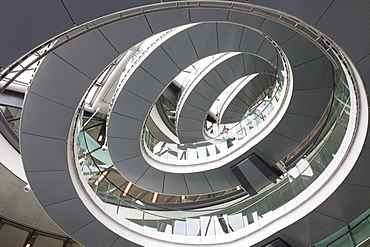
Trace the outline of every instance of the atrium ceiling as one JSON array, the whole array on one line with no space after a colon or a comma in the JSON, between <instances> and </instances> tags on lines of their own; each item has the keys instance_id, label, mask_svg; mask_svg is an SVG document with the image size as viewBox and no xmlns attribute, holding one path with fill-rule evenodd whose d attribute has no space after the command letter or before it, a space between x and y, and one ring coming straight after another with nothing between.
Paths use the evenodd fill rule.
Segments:
<instances>
[{"instance_id":1,"label":"atrium ceiling","mask_svg":"<svg viewBox=\"0 0 370 247\"><path fill-rule=\"evenodd\" d=\"M134 1L113 1L108 4L106 2L85 0L76 2L72 0L50 1L37 1L33 2L24 0L22 3L11 1L2 2L3 13L0 17L0 26L5 36L0 41L0 66L4 68L35 47L58 34L92 19L120 10L157 2L152 0ZM275 1L259 0L252 0L247 3L264 6L279 10L297 17L318 29L336 42L348 55L358 70L367 90L370 86L370 38L369 19L370 2L365 0L354 1L336 0L322 0L306 1L284 0ZM367 209L370 204L370 184L367 176L370 172L368 162L370 158L369 150L370 146L370 136L368 131L363 130L367 137L360 156L355 166L339 188L324 202L303 218L267 238L255 246L266 243L278 237L285 238L292 246L307 246L316 242L348 224ZM283 41L287 50L292 49L291 54L287 51L295 66L301 62L308 63L307 67L313 68L312 74L307 74L302 78L302 85L298 85L297 91L310 89L314 90L311 96L322 92L320 99L327 97L331 93L324 90L331 86L314 84L307 86L305 79L312 76L318 79L318 74L324 78L331 77L315 71L321 67L326 66L324 61L310 64L310 59L302 61L300 56L294 57L294 49L303 49L298 44L305 42L296 37L291 36L292 40ZM312 127L316 124L327 103L324 99L322 104L312 108L300 104L296 98L290 109L290 113L308 111L302 121L311 121ZM148 179L143 173L133 175L144 179L136 181L143 187L155 186L151 190L162 192L174 185L170 184L168 188L157 186L156 182L163 185L164 181L160 179L153 179L157 174L154 171ZM56 211L57 207L53 208L54 198L41 198L41 205L49 207L49 211L59 222L63 221ZM96 52L102 55L102 63L113 60L107 57L117 56L117 51L110 48ZM263 155L267 160L276 161L281 159L278 153L270 154L275 150L270 146L260 144L271 156ZM103 228L100 223L95 221L86 231L90 231L95 227L99 228L111 239L117 239L114 233ZM57 57L64 57L67 61L69 54L61 49L47 59L56 64L60 62ZM286 125L277 130L277 135L271 136L268 142L276 146L279 142L277 138L280 131L287 131L291 126ZM307 133L296 130L298 134L290 137L295 145L303 140ZM88 84L86 77L94 77L93 67L81 67L88 76L80 79ZM204 187L204 192L213 192L212 183L218 183L211 180L211 185L199 184ZM31 89L33 97L44 93L35 87ZM127 246L137 246L119 237L115 244L126 242ZM34 97L32 102L43 105L43 97ZM57 136L60 131L54 133L49 128L50 136L61 139L65 136ZM101 239L93 239L84 240L87 246ZM74 234L76 238L83 239L84 230ZM307 56L314 54L311 59L317 59L321 55L315 55L314 48ZM122 160L118 151L112 156L118 161ZM273 32L273 26L266 25L265 32ZM149 69L156 64L149 62L142 67ZM66 106L72 108L76 102L65 101ZM63 95L56 95L57 101L63 101ZM63 227L70 228L72 233L77 230L67 224ZM76 194L63 194L68 198L74 198ZM32 143L33 139L28 140L26 135L24 143ZM85 222L91 221L91 216L86 216ZM286 117L285 122L291 122L291 118ZM232 186L226 183L224 190ZM28 131L28 126L24 126L24 132ZM74 202L70 205L83 206ZM47 65L44 69L46 75L48 70ZM28 165L28 170L32 171L32 167ZM198 94L205 94L200 89ZM73 78L70 74L65 78ZM118 114L123 109L117 109ZM278 38L285 38L283 34ZM120 143L116 145L129 145ZM191 103L186 106L191 108ZM66 110L59 107L61 111ZM212 179L211 175L207 177Z\"/></svg>"}]
</instances>

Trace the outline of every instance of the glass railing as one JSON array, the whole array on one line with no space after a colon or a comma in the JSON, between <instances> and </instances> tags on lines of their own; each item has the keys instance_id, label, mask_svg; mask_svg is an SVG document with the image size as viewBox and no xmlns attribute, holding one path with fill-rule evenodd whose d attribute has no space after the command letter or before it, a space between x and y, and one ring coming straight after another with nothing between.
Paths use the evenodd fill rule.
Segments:
<instances>
[{"instance_id":1,"label":"glass railing","mask_svg":"<svg viewBox=\"0 0 370 247\"><path fill-rule=\"evenodd\" d=\"M340 230L332 235L321 241L312 246L314 247L348 247L365 246L364 243L370 239L370 209L365 212L350 224Z\"/></svg>"},{"instance_id":2,"label":"glass railing","mask_svg":"<svg viewBox=\"0 0 370 247\"><path fill-rule=\"evenodd\" d=\"M43 56L49 52L55 44L55 40L46 43L33 51L32 53L28 54L24 57L3 71L1 71L0 84L0 92L1 94L3 90L9 86L13 90L25 92L27 88L31 83L34 76L38 68L42 61ZM38 62L34 62L36 59Z\"/></svg>"},{"instance_id":3,"label":"glass railing","mask_svg":"<svg viewBox=\"0 0 370 247\"><path fill-rule=\"evenodd\" d=\"M291 16L286 15L265 7L242 3L231 3L228 5L221 2L220 3L213 1L214 2L185 1L192 4L186 5L182 4L183 1L175 2L163 4L163 3L152 4L146 8L138 7L115 13L109 16L105 16L84 24L77 26L58 35L40 45L23 56L6 68L1 71L0 78L0 94L11 85L17 83L17 79L27 71L32 69L34 64L36 64L52 51L82 35L96 30L104 26L130 18L134 15L139 14L156 12L160 10L170 10L174 8L184 9L193 8L194 3L200 6L215 7L250 13L254 13L279 22L283 22L290 26L299 32L303 32L314 41L315 39L324 41L328 40L323 34L307 26L307 24ZM326 55L327 53L324 48L322 50ZM331 56L327 56L330 60Z\"/></svg>"},{"instance_id":4,"label":"glass railing","mask_svg":"<svg viewBox=\"0 0 370 247\"><path fill-rule=\"evenodd\" d=\"M175 115L176 119L175 125L177 130L177 124L180 111L186 99L189 94L207 72L221 63L227 59L228 59L241 53L239 52L226 52L212 55L202 59L189 66L180 73L175 79L177 81L181 83L181 87L178 96Z\"/></svg>"},{"instance_id":5,"label":"glass railing","mask_svg":"<svg viewBox=\"0 0 370 247\"><path fill-rule=\"evenodd\" d=\"M7 106L0 106L0 112L3 116L8 124L15 133L19 136L20 126L20 121L22 110L23 109Z\"/></svg>"},{"instance_id":6,"label":"glass railing","mask_svg":"<svg viewBox=\"0 0 370 247\"><path fill-rule=\"evenodd\" d=\"M224 61L228 59L242 53L240 52L226 52L212 55L202 59L189 66L180 73L174 80L181 85L177 98L175 116L175 121L174 123L177 128L177 124L179 114L188 95L199 82L202 78L207 73L212 69ZM268 63L276 70L276 65L275 65L269 61L265 61ZM168 116L169 118L172 116Z\"/></svg>"},{"instance_id":7,"label":"glass railing","mask_svg":"<svg viewBox=\"0 0 370 247\"><path fill-rule=\"evenodd\" d=\"M252 130L259 125L258 124L266 120L271 112L272 112L279 100L279 97L276 97L277 93L281 93L282 87L281 89L281 84L277 83L270 87L265 95L262 99L257 100L248 108L241 121L245 121L245 126L251 126L245 131ZM205 136L209 138L218 138L222 135L228 134L229 130L232 129L239 124L239 122L235 123L230 123L224 124L217 122L218 123L211 122L206 119L204 125L203 131Z\"/></svg>"},{"instance_id":8,"label":"glass railing","mask_svg":"<svg viewBox=\"0 0 370 247\"><path fill-rule=\"evenodd\" d=\"M123 87L132 73L151 52L168 38L185 29L191 26L197 24L190 24L184 25L166 30L152 36L144 40L136 50L132 57L130 58L128 62L122 70L118 79L118 83L112 89L114 92L110 100L107 118L106 119L108 127L109 123L110 115L114 104L117 98Z\"/></svg>"},{"instance_id":9,"label":"glass railing","mask_svg":"<svg viewBox=\"0 0 370 247\"><path fill-rule=\"evenodd\" d=\"M157 237L161 234L173 234L172 238L173 242L190 242L192 238L183 238L183 236L201 236L205 238L209 236L209 242L225 239L225 225L233 239L240 238L253 231L260 228L297 207L314 193L321 188L340 166L351 143L356 128L353 119L357 117L358 112L351 112L352 105L356 103L351 101L350 90L353 85L347 83L345 73L339 68L335 73L336 86L332 109L325 127L312 147L298 164L282 177L278 179L278 183L262 190L256 196L241 199L236 204L218 208L214 210L193 212L177 211L158 207L154 204L145 203L139 200L130 200L129 203L120 189L120 193L115 193L120 186L106 179L105 170L114 164L104 163L91 156L92 148L83 149L82 138L75 142L75 147L78 151L75 158L81 159L77 168L83 176L82 183L94 181L94 184L102 176L96 187L92 187L87 191L95 202L109 215L126 227L129 219L131 229L142 232L155 232ZM334 67L341 67L335 57L338 55L351 76L351 68L345 60L343 55L327 37L299 20L265 8L246 4L219 5L223 7L251 13L256 13L270 19L283 22L288 26L311 38L312 42L320 41L316 43L327 57L332 61ZM63 38L57 47L51 49L37 57L37 50L32 51L1 72L1 79L7 78L5 85L1 90L5 90L10 84L14 83L21 74L56 48L85 33L91 32L102 26L127 18L128 13L124 11L103 20L95 27L87 26L92 23L79 26L52 39L52 41ZM147 9L138 8L129 13L148 13L175 7L157 4ZM77 135L80 135L80 130L83 114L79 120ZM21 70L11 75L13 69L21 65ZM219 6L217 2L207 2L207 6ZM36 54L35 58L28 62L28 58ZM101 146L97 145L94 149L101 150ZM48 41L39 47L44 47L48 45ZM180 5L181 8L186 9L187 5ZM322 41L330 46L323 46ZM269 15L264 13L268 11Z\"/></svg>"},{"instance_id":10,"label":"glass railing","mask_svg":"<svg viewBox=\"0 0 370 247\"><path fill-rule=\"evenodd\" d=\"M102 150L101 146L104 142L100 134L104 126L104 120L91 120L86 124L87 117L83 120L84 124L81 127L81 131L77 139L77 143L79 156L79 161L83 165L82 169L83 173L92 189L99 191L97 186L101 182L96 182L99 178L101 174L105 172L103 183L110 181L112 182L109 189L115 195L124 197L127 200L139 200L143 202L152 202L153 193L138 187L125 179L115 167L110 157L108 152ZM201 203L206 202L210 199L216 199L224 197L231 193L237 192L241 188L232 188L232 189L216 192L215 193L186 196L178 195L178 196L162 194L158 194L158 197L156 201L157 204L184 204L192 202Z\"/></svg>"},{"instance_id":11,"label":"glass railing","mask_svg":"<svg viewBox=\"0 0 370 247\"><path fill-rule=\"evenodd\" d=\"M246 85L250 83L256 76L265 75L269 75L275 77L275 74L263 73L256 73L247 75L238 79L232 83L225 89L224 89L213 103L209 110L207 114L206 120L207 122L209 118L213 120L209 123L219 123L224 121L223 116L226 110L235 97L239 97L239 93L244 89ZM252 97L253 103L247 107L248 109L253 108L254 104L262 99L267 94L266 92L270 90L272 86L262 92L258 92L257 96ZM239 106L245 110L248 104L244 102L244 105ZM203 134L208 135L208 134L205 130ZM238 120L242 119L242 116Z\"/></svg>"},{"instance_id":12,"label":"glass railing","mask_svg":"<svg viewBox=\"0 0 370 247\"><path fill-rule=\"evenodd\" d=\"M175 79L175 80L180 82L181 83L181 87L180 92L178 95L178 101L182 101L180 100L182 96L182 95L190 89L192 89L191 83L192 84L193 84L198 76L205 72L207 68L212 68L216 66L220 63L225 60L224 57L226 56L229 58L238 54L240 53L238 52L232 52L234 53L224 52L226 53L215 54L202 59L189 66L180 73Z\"/></svg>"},{"instance_id":13,"label":"glass railing","mask_svg":"<svg viewBox=\"0 0 370 247\"><path fill-rule=\"evenodd\" d=\"M335 73L335 83L334 97L330 113L325 126L318 138L311 148L295 166L277 180L276 184L272 184L263 189L255 196L251 197L245 196L223 205L207 209L191 210L182 211L142 201L125 193L125 187L117 186L108 175L107 171L115 165L111 162L103 163L101 158L93 157L91 153L102 148L97 145L92 145L86 142L86 133L82 128L78 135L77 144L81 172L86 182L90 185L93 192L97 195L94 199L110 215L116 219L122 217L137 225L138 229L142 227L148 231L164 234L172 234L181 242L193 237L205 237L213 241L218 241L217 239L227 233L240 237L259 229L295 208L302 202L306 200L317 190L325 184L325 182L340 165L341 161L336 158L336 154L345 152L346 144L342 146L344 140L352 135L348 130L353 130L353 126L350 127L351 109L350 89L343 71L339 68ZM105 155L109 155L109 151L105 151ZM153 198L155 193L149 194Z\"/></svg>"},{"instance_id":14,"label":"glass railing","mask_svg":"<svg viewBox=\"0 0 370 247\"><path fill-rule=\"evenodd\" d=\"M42 247L62 247L81 247L81 245L76 242L72 239L67 237L49 233L42 231L33 228L8 219L0 218L0 242L4 246L9 246Z\"/></svg>"},{"instance_id":15,"label":"glass railing","mask_svg":"<svg viewBox=\"0 0 370 247\"><path fill-rule=\"evenodd\" d=\"M175 28L157 34L150 37L130 49L131 52L125 52L121 55L107 67L104 70L95 80L93 83L93 87L90 90L88 95L85 100L86 105L92 106L97 99L98 94L106 83L112 84L109 89L112 92L106 92L108 101L113 101L112 96L113 94L118 92L119 88L118 87L119 84L123 85L130 73L142 60L145 54L149 53L157 43L171 33ZM119 68L120 70L118 74L113 78L110 77L116 69L121 62L121 61L125 62L123 68Z\"/></svg>"},{"instance_id":16,"label":"glass railing","mask_svg":"<svg viewBox=\"0 0 370 247\"><path fill-rule=\"evenodd\" d=\"M42 61L43 56L48 53L49 50L52 49L56 42L56 40L47 42L36 49L33 50L32 53L26 55L18 61L1 72L0 83L0 93L6 89L24 93L32 82L34 76ZM22 110L23 109L5 105L0 105L0 112L16 135L19 136L20 126L20 121ZM34 62L36 59L38 62Z\"/></svg>"},{"instance_id":17,"label":"glass railing","mask_svg":"<svg viewBox=\"0 0 370 247\"><path fill-rule=\"evenodd\" d=\"M287 67L280 58L275 84L265 97L250 109L246 109L246 113L243 119L239 123L212 126L207 132L213 132L213 139L195 143L186 143L182 144L170 143L159 140L152 135L146 124L143 130L143 135L142 142L143 148L148 156L154 160L169 165L184 165L188 166L194 164L198 165L202 163L206 163L218 160L238 149L259 133L265 128L278 112L279 106L284 102L288 86L287 79ZM227 131L222 130L227 129Z\"/></svg>"}]
</instances>

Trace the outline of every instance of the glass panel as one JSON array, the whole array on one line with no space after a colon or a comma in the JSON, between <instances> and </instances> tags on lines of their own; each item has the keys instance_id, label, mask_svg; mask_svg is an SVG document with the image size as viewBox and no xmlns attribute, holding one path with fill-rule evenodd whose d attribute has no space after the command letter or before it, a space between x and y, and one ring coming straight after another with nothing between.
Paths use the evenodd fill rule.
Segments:
<instances>
[{"instance_id":1,"label":"glass panel","mask_svg":"<svg viewBox=\"0 0 370 247\"><path fill-rule=\"evenodd\" d=\"M159 161L169 163L176 165L181 164L193 164L197 162L207 162L214 161L226 155L233 149L247 141L246 137L251 138L250 133L257 134L262 123L265 124L273 109L278 106L278 100L285 83L283 74L286 69L285 64L281 63L277 69L277 74L275 84L265 91L252 105L247 111L242 121L230 124L222 124L215 122L206 121L204 125L205 134L211 138L208 142L201 142L191 145L185 145L185 150L182 148L172 148L164 142L158 140L149 133L148 126L145 126L144 141L146 142L144 146L148 152L150 156ZM182 91L178 94L180 102L181 100L181 95L188 91L192 84L196 82L197 76L207 67L214 62L226 55L233 56L239 53L212 55L205 59L209 62L198 62L192 65L187 69L185 75L180 77L183 73L179 73L179 80L175 80L182 83ZM178 106L182 104L178 102L176 106L171 106L167 99L160 97L160 101L165 110L176 108L177 112L179 107ZM225 92L232 92L236 86L231 83L232 89L226 88ZM174 117L167 112L169 118ZM213 112L213 115L218 116L218 113ZM242 84L241 80L236 82ZM242 138L244 142L239 142ZM188 162L181 162L181 160L186 161ZM147 135L151 136L148 139Z\"/></svg>"},{"instance_id":2,"label":"glass panel","mask_svg":"<svg viewBox=\"0 0 370 247\"><path fill-rule=\"evenodd\" d=\"M306 189L311 183L315 181L317 177L317 173L315 173L315 172L309 164L307 160L306 159L302 159L301 161L301 165L299 168L302 180L305 186Z\"/></svg>"},{"instance_id":3,"label":"glass panel","mask_svg":"<svg viewBox=\"0 0 370 247\"><path fill-rule=\"evenodd\" d=\"M165 220L163 220L157 221L157 231L162 232L164 232L172 234L172 224L171 220L167 219Z\"/></svg>"},{"instance_id":4,"label":"glass panel","mask_svg":"<svg viewBox=\"0 0 370 247\"><path fill-rule=\"evenodd\" d=\"M77 243L72 243L69 245L68 243L66 247L79 247L81 246Z\"/></svg>"},{"instance_id":5,"label":"glass panel","mask_svg":"<svg viewBox=\"0 0 370 247\"><path fill-rule=\"evenodd\" d=\"M294 191L296 194L297 195L305 189L305 185L304 184L301 176L299 175L294 181L292 184L292 189L293 187Z\"/></svg>"},{"instance_id":6,"label":"glass panel","mask_svg":"<svg viewBox=\"0 0 370 247\"><path fill-rule=\"evenodd\" d=\"M284 203L287 203L288 202L295 197L295 195L293 189L291 185L291 183L287 183L280 188L280 189Z\"/></svg>"},{"instance_id":7,"label":"glass panel","mask_svg":"<svg viewBox=\"0 0 370 247\"><path fill-rule=\"evenodd\" d=\"M38 235L32 247L46 247L44 246L53 247L63 247L63 244L65 242L59 239L56 239L48 237L42 235Z\"/></svg>"},{"instance_id":8,"label":"glass panel","mask_svg":"<svg viewBox=\"0 0 370 247\"><path fill-rule=\"evenodd\" d=\"M174 220L173 229L173 234L177 235L181 235L186 236L187 234L187 230L186 221L184 220Z\"/></svg>"},{"instance_id":9,"label":"glass panel","mask_svg":"<svg viewBox=\"0 0 370 247\"><path fill-rule=\"evenodd\" d=\"M257 210L258 215L260 216L265 214L270 211L269 210L267 203L265 199L258 201L255 205L255 206Z\"/></svg>"},{"instance_id":10,"label":"glass panel","mask_svg":"<svg viewBox=\"0 0 370 247\"><path fill-rule=\"evenodd\" d=\"M327 165L326 166L326 162L323 157L321 153L322 152L319 152L315 154L313 158L308 159L311 167L315 173L320 174L324 171Z\"/></svg>"},{"instance_id":11,"label":"glass panel","mask_svg":"<svg viewBox=\"0 0 370 247\"><path fill-rule=\"evenodd\" d=\"M333 247L349 247L354 246L351 240L349 235L347 234L346 234L335 242L332 244L328 246Z\"/></svg>"},{"instance_id":12,"label":"glass panel","mask_svg":"<svg viewBox=\"0 0 370 247\"><path fill-rule=\"evenodd\" d=\"M329 149L326 145L322 148L321 152L327 164L329 164L333 158L332 152Z\"/></svg>"},{"instance_id":13,"label":"glass panel","mask_svg":"<svg viewBox=\"0 0 370 247\"><path fill-rule=\"evenodd\" d=\"M341 143L344 137L346 129L344 127L339 120L337 124L335 127L333 132L335 136L339 143Z\"/></svg>"},{"instance_id":14,"label":"glass panel","mask_svg":"<svg viewBox=\"0 0 370 247\"><path fill-rule=\"evenodd\" d=\"M280 190L278 190L273 193L270 194L266 199L268 206L270 210L275 210L284 204L282 197L281 198Z\"/></svg>"},{"instance_id":15,"label":"glass panel","mask_svg":"<svg viewBox=\"0 0 370 247\"><path fill-rule=\"evenodd\" d=\"M249 224L251 224L258 220L258 219L257 215L258 216L256 207L254 206L255 205L251 206L242 211L243 216L246 216L247 222Z\"/></svg>"},{"instance_id":16,"label":"glass panel","mask_svg":"<svg viewBox=\"0 0 370 247\"><path fill-rule=\"evenodd\" d=\"M368 219L364 221L359 225L351 231L352 236L356 244L360 244L361 243L370 237L370 218L368 218Z\"/></svg>"},{"instance_id":17,"label":"glass panel","mask_svg":"<svg viewBox=\"0 0 370 247\"><path fill-rule=\"evenodd\" d=\"M96 193L106 205L107 209L113 206L119 211L121 207L133 208L137 210L130 210L131 214L128 218L133 222L140 225L145 225L161 232L166 232L181 235L190 235L195 236L199 234L206 235L223 234L224 232L217 210L206 212L199 218L188 218L179 211L174 218L176 213L170 213L164 217L160 216L161 211L155 211L145 211L156 209L156 204L145 204L153 198L153 193L141 189L134 186L125 196L123 191L127 186L127 181L120 178L112 163L110 159L103 156L99 150L101 144L96 140L100 133L96 121L91 121L83 135L77 139L80 144L78 151L79 158L85 159L80 163L87 180ZM324 129L310 151L300 162L297 166L290 170L288 175L279 179L276 184L272 184L265 188L260 193L226 209L221 210L230 217L242 212L244 224L251 224L270 211L275 210L284 205L306 188L322 173L337 151L344 136L348 120L349 109L346 95L348 88L344 85L345 81L338 81L333 104L333 108L327 121L328 126ZM206 142L179 145L158 140L152 136L146 127L144 134L144 139L148 154L162 161L183 165L209 161L217 159L228 153L260 130L274 108L282 97L282 90L284 82L277 79L274 86L269 90L266 97L255 102L241 122L229 125L216 125L205 123L207 134L216 137ZM224 192L214 193L215 194L183 197L178 196L158 195L157 203L163 203L191 202L213 197L224 194ZM183 85L183 92L187 91L186 83L191 83L193 78L202 70L202 66L195 66L192 70L192 74ZM171 106L164 102L169 117L173 117L174 105ZM102 180L98 181L102 172L110 170ZM282 79L284 72L279 71L278 77ZM225 133L219 135L224 127L228 129ZM338 78L343 78L343 74L338 74Z\"/></svg>"},{"instance_id":18,"label":"glass panel","mask_svg":"<svg viewBox=\"0 0 370 247\"><path fill-rule=\"evenodd\" d=\"M5 119L16 134L19 135L20 122L21 112L22 114L22 109L6 106L0 106L0 110L3 115Z\"/></svg>"},{"instance_id":19,"label":"glass panel","mask_svg":"<svg viewBox=\"0 0 370 247\"><path fill-rule=\"evenodd\" d=\"M23 246L29 233L29 232L23 230L9 225L4 225L0 230L0 242L8 247L18 247Z\"/></svg>"}]
</instances>

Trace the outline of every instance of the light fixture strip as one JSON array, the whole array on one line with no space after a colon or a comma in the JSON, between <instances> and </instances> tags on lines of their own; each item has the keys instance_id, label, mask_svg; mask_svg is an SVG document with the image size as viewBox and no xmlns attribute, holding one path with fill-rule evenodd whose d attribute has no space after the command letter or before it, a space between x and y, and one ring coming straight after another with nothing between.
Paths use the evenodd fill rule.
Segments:
<instances>
[{"instance_id":1,"label":"light fixture strip","mask_svg":"<svg viewBox=\"0 0 370 247\"><path fill-rule=\"evenodd\" d=\"M96 141L101 142L103 139L103 135L99 135L98 140Z\"/></svg>"},{"instance_id":2,"label":"light fixture strip","mask_svg":"<svg viewBox=\"0 0 370 247\"><path fill-rule=\"evenodd\" d=\"M126 187L122 195L122 196L126 196L129 191L130 190L132 186L132 182L129 182Z\"/></svg>"},{"instance_id":3,"label":"light fixture strip","mask_svg":"<svg viewBox=\"0 0 370 247\"><path fill-rule=\"evenodd\" d=\"M100 183L108 173L108 171L104 171L95 182L95 183L93 184L98 185L98 183Z\"/></svg>"},{"instance_id":4,"label":"light fixture strip","mask_svg":"<svg viewBox=\"0 0 370 247\"><path fill-rule=\"evenodd\" d=\"M152 203L156 203L158 195L159 194L155 192L153 195L152 202Z\"/></svg>"}]
</instances>

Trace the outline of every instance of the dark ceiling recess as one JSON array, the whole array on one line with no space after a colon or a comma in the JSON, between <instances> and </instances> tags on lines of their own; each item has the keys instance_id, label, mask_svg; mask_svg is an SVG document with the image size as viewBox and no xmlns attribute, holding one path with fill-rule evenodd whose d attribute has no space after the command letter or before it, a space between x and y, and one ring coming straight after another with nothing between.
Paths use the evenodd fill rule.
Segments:
<instances>
[{"instance_id":1,"label":"dark ceiling recess","mask_svg":"<svg viewBox=\"0 0 370 247\"><path fill-rule=\"evenodd\" d=\"M255 194L261 189L273 181L282 174L282 173L273 167L269 166L268 164L257 155L253 153L244 160L230 168L234 174L240 182L242 187L251 195Z\"/></svg>"},{"instance_id":2,"label":"dark ceiling recess","mask_svg":"<svg viewBox=\"0 0 370 247\"><path fill-rule=\"evenodd\" d=\"M278 238L274 240L266 245L261 246L263 247L292 247L291 245L287 243L283 240L280 238Z\"/></svg>"}]
</instances>

